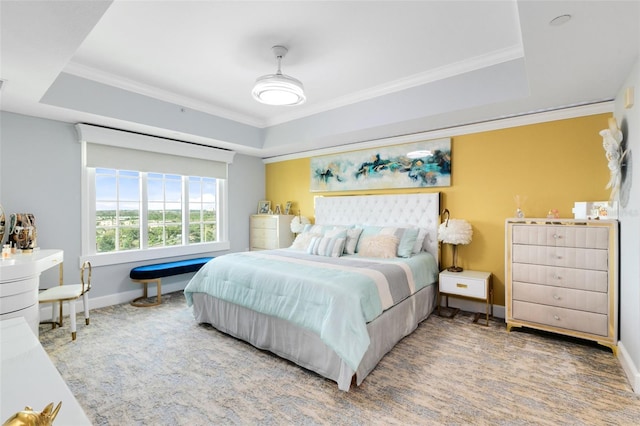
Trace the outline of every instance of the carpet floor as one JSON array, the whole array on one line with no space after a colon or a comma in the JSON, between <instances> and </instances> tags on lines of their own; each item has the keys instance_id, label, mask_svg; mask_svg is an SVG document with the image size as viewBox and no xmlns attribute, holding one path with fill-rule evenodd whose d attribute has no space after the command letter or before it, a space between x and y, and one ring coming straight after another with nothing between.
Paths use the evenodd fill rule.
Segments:
<instances>
[{"instance_id":1,"label":"carpet floor","mask_svg":"<svg viewBox=\"0 0 640 426\"><path fill-rule=\"evenodd\" d=\"M389 353L359 387L353 387L349 393L339 391L336 384L280 358L219 332L210 326L196 324L182 294L178 292L163 296L163 305L151 308L138 308L125 304L92 310L89 327L78 315L78 338L71 342L67 319L64 327L55 329L41 324L40 341L94 425L209 425L230 424L275 425L283 424L308 425L324 424L341 425L640 425L640 396L633 392L618 361L609 349L548 335L523 331L507 332L503 321L493 320L488 328L472 323L472 315L462 312L452 319L432 315Z\"/></svg>"}]
</instances>

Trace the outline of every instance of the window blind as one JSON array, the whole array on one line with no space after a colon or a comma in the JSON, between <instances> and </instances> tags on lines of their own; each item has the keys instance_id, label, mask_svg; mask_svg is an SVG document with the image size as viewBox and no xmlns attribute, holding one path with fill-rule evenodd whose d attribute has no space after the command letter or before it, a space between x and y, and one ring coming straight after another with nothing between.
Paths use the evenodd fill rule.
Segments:
<instances>
[{"instance_id":1,"label":"window blind","mask_svg":"<svg viewBox=\"0 0 640 426\"><path fill-rule=\"evenodd\" d=\"M204 146L146 135L82 124L76 124L80 142L85 144L85 166L161 173L208 177L223 179L227 179L227 165L232 162L235 152Z\"/></svg>"}]
</instances>

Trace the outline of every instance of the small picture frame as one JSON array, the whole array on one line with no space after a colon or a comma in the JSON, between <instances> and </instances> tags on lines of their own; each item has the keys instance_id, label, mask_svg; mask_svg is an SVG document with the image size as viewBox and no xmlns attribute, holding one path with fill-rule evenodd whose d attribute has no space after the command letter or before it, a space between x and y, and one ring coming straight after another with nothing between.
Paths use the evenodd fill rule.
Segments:
<instances>
[{"instance_id":1,"label":"small picture frame","mask_svg":"<svg viewBox=\"0 0 640 426\"><path fill-rule=\"evenodd\" d=\"M292 203L291 201L287 201L285 207L284 213L285 215L289 215L291 213L291 209Z\"/></svg>"},{"instance_id":2,"label":"small picture frame","mask_svg":"<svg viewBox=\"0 0 640 426\"><path fill-rule=\"evenodd\" d=\"M257 213L260 214L269 214L269 212L271 208L271 202L267 200L260 200L258 204L258 208Z\"/></svg>"},{"instance_id":3,"label":"small picture frame","mask_svg":"<svg viewBox=\"0 0 640 426\"><path fill-rule=\"evenodd\" d=\"M281 213L281 208L280 204L276 204L274 214L276 215L280 215Z\"/></svg>"}]
</instances>

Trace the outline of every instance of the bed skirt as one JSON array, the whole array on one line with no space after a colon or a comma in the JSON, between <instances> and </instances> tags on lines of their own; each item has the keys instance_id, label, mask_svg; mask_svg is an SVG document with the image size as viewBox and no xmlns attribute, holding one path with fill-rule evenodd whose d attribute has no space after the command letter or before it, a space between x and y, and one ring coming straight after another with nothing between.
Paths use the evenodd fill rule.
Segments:
<instances>
[{"instance_id":1,"label":"bed skirt","mask_svg":"<svg viewBox=\"0 0 640 426\"><path fill-rule=\"evenodd\" d=\"M193 293L193 313L197 322L210 324L218 330L247 342L260 349L266 350L336 382L340 390L348 391L355 372L331 349L323 343L319 336L311 331L279 318L259 313L238 305L221 300L204 293ZM388 352L403 338L415 330L420 322L427 318L434 309L436 304L437 282L423 288L410 297L389 309L366 325L371 342L355 374L356 385L360 385L382 358Z\"/></svg>"}]
</instances>

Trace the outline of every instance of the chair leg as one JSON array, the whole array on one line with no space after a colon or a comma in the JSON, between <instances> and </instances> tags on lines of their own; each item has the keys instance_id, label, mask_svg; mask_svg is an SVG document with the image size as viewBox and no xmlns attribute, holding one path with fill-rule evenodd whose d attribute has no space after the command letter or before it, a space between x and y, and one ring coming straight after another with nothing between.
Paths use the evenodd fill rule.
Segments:
<instances>
[{"instance_id":1,"label":"chair leg","mask_svg":"<svg viewBox=\"0 0 640 426\"><path fill-rule=\"evenodd\" d=\"M55 329L57 324L56 317L57 302L53 302L51 303L52 315L52 319L51 321L52 329Z\"/></svg>"},{"instance_id":2,"label":"chair leg","mask_svg":"<svg viewBox=\"0 0 640 426\"><path fill-rule=\"evenodd\" d=\"M88 325L90 324L89 309L89 302L88 293L85 292L83 295L83 303L85 320L85 324Z\"/></svg>"},{"instance_id":3,"label":"chair leg","mask_svg":"<svg viewBox=\"0 0 640 426\"><path fill-rule=\"evenodd\" d=\"M76 313L75 300L70 300L69 303L70 320L72 336L72 340L76 340Z\"/></svg>"}]
</instances>

